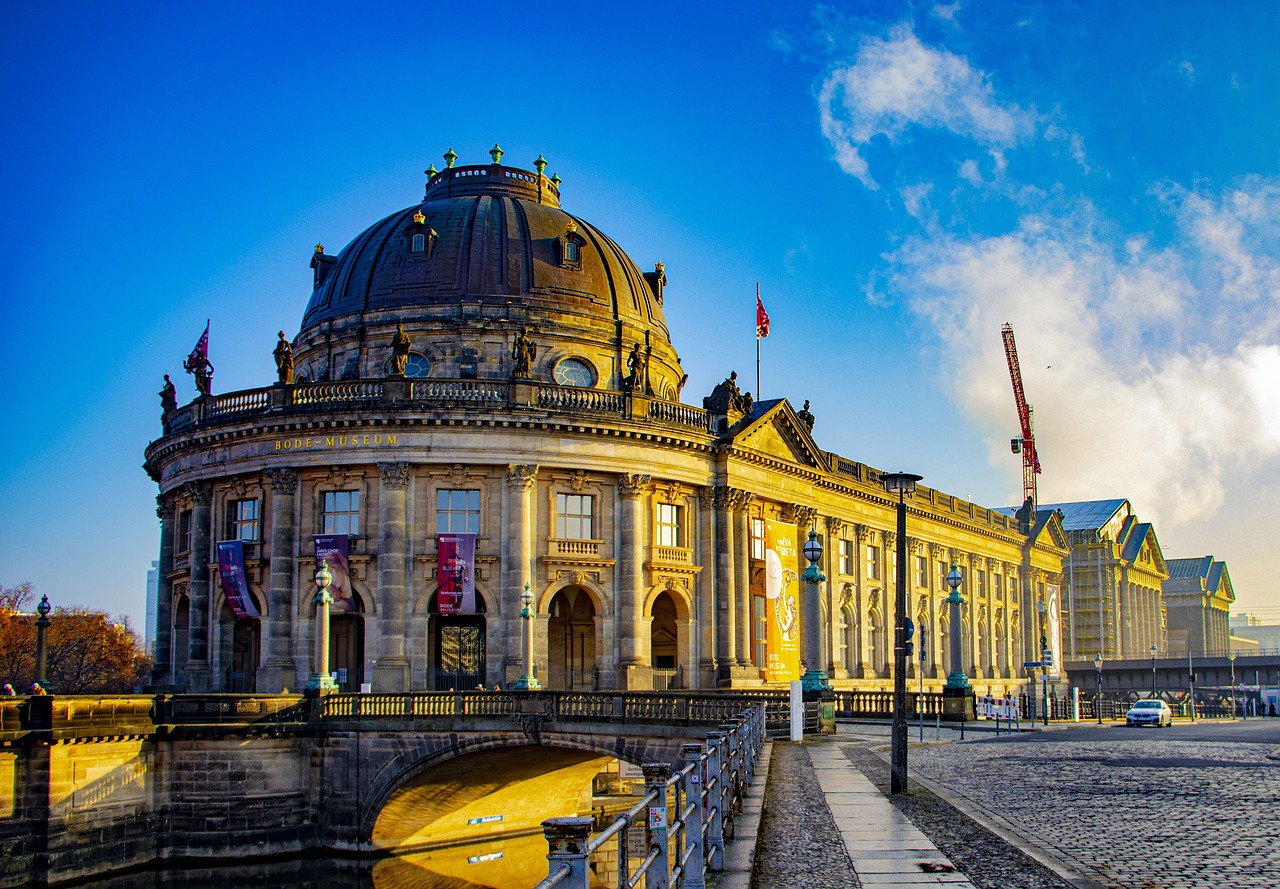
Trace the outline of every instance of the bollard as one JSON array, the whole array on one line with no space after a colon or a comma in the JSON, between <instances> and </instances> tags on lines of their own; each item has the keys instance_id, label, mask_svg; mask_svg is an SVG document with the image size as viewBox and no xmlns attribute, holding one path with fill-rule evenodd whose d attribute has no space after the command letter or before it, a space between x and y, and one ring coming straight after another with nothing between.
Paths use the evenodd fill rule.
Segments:
<instances>
[{"instance_id":1,"label":"bollard","mask_svg":"<svg viewBox=\"0 0 1280 889\"><path fill-rule=\"evenodd\" d=\"M935 714L935 741L941 741L940 722L940 714Z\"/></svg>"},{"instance_id":2,"label":"bollard","mask_svg":"<svg viewBox=\"0 0 1280 889\"><path fill-rule=\"evenodd\" d=\"M726 815L725 806L725 773L723 761L725 750L725 735L721 732L714 732L707 735L708 752L704 777L704 784L707 794L706 815L708 819L707 842L708 868L714 872L723 871L724 861L724 824Z\"/></svg>"},{"instance_id":3,"label":"bollard","mask_svg":"<svg viewBox=\"0 0 1280 889\"><path fill-rule=\"evenodd\" d=\"M668 762L642 764L647 795L656 794L656 799L650 805L647 812L646 833L647 857L656 851L656 856L643 875L646 889L670 889L670 866L667 793L666 783L672 771Z\"/></svg>"},{"instance_id":4,"label":"bollard","mask_svg":"<svg viewBox=\"0 0 1280 889\"><path fill-rule=\"evenodd\" d=\"M686 743L681 746L686 766L694 766L682 780L684 784L686 807L689 811L683 831L682 843L676 854L683 870L682 886L686 889L705 889L706 854L703 833L705 799L703 794L704 786L702 779L703 760L702 745L695 743Z\"/></svg>"},{"instance_id":5,"label":"bollard","mask_svg":"<svg viewBox=\"0 0 1280 889\"><path fill-rule=\"evenodd\" d=\"M545 820L542 824L549 849L547 856L548 864L548 884L563 868L568 867L568 876L557 884L572 889L588 889L590 880L589 857L587 849L593 819L584 817L559 817Z\"/></svg>"}]
</instances>

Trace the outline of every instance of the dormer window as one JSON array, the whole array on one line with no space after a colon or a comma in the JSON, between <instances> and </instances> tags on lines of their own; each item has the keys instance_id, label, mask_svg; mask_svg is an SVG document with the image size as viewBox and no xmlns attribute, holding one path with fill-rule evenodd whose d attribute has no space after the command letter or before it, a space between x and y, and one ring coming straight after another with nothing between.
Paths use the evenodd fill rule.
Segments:
<instances>
[{"instance_id":1,"label":"dormer window","mask_svg":"<svg viewBox=\"0 0 1280 889\"><path fill-rule=\"evenodd\" d=\"M410 255L410 260L417 261L429 260L438 234L430 226L426 225L426 217L419 209L413 216L411 224L406 227L405 232L409 239Z\"/></svg>"},{"instance_id":2,"label":"dormer window","mask_svg":"<svg viewBox=\"0 0 1280 889\"><path fill-rule=\"evenodd\" d=\"M571 220L566 227L566 231L558 240L560 266L565 269L578 270L582 268L581 258L582 248L586 246L586 241L577 231L577 224Z\"/></svg>"}]
</instances>

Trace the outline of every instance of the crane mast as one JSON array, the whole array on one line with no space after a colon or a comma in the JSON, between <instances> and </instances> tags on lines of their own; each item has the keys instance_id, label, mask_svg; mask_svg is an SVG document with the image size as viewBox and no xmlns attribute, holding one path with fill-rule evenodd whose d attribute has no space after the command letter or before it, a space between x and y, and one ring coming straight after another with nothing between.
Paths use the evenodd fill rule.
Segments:
<instances>
[{"instance_id":1,"label":"crane mast","mask_svg":"<svg viewBox=\"0 0 1280 889\"><path fill-rule=\"evenodd\" d=\"M1038 505L1036 475L1041 471L1034 439L1033 410L1026 400L1019 364L1012 325L1006 322L1001 329L1003 342L1020 423L1020 436L1011 439L1011 452L1022 454L1022 467L1024 503L1030 501L1033 509Z\"/></svg>"}]
</instances>

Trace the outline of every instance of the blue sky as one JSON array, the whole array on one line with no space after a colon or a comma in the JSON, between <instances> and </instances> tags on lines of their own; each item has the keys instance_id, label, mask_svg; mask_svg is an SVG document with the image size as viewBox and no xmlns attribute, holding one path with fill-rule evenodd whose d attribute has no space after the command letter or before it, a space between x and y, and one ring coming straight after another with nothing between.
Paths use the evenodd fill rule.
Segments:
<instances>
[{"instance_id":1,"label":"blue sky","mask_svg":"<svg viewBox=\"0 0 1280 889\"><path fill-rule=\"evenodd\" d=\"M296 332L310 289L309 253L318 240L334 253L371 222L420 198L425 167L452 146L463 163L482 163L496 141L517 166L544 155L563 180L563 205L611 235L643 267L666 263L668 318L695 403L734 368L754 391L753 295L758 281L774 327L764 344L760 396L811 399L820 446L884 469L916 471L928 485L996 507L1020 500L1020 465L1007 446L1018 427L998 328L1014 323L1043 463L1041 502L1127 497L1155 527L1167 558L1212 554L1228 563L1241 607L1280 621L1270 562L1280 489L1280 131L1280 16L1273 4L982 3L682 4L429 5L425 4L15 4L0 31L0 114L4 123L0 284L8 334L0 358L7 432L0 440L0 584L31 580L57 604L85 603L142 621L145 571L158 549L153 486L140 468L144 446L157 435L160 376L170 372L185 403L195 392L180 364L210 317L216 392L269 384L275 331Z\"/></svg>"}]
</instances>

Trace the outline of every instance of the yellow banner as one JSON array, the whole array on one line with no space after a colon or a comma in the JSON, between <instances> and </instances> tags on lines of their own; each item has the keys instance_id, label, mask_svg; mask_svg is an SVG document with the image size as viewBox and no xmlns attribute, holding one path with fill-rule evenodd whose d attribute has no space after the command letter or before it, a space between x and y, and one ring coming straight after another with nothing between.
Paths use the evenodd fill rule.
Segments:
<instances>
[{"instance_id":1,"label":"yellow banner","mask_svg":"<svg viewBox=\"0 0 1280 889\"><path fill-rule=\"evenodd\" d=\"M765 681L790 681L800 678L800 637L801 633L797 535L796 525L767 520L765 540L765 579L767 623Z\"/></svg>"}]
</instances>

